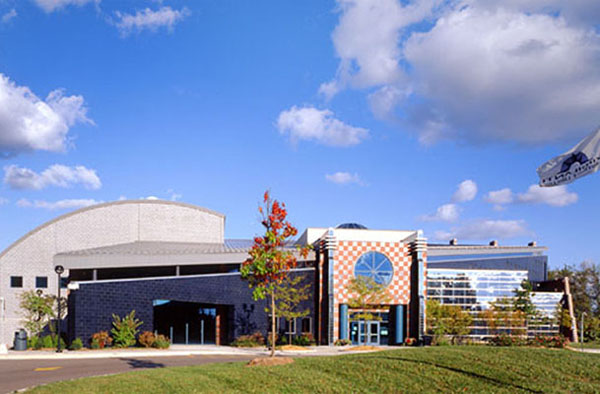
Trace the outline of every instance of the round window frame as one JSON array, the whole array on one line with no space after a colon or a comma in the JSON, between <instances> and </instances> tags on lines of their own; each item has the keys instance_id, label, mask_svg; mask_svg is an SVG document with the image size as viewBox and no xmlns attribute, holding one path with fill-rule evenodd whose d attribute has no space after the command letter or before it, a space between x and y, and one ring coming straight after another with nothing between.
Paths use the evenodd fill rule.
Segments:
<instances>
[{"instance_id":1,"label":"round window frame","mask_svg":"<svg viewBox=\"0 0 600 394\"><path fill-rule=\"evenodd\" d=\"M372 250L364 253L358 257L354 264L353 270L353 274L356 279L360 276L367 277L373 279L377 283L386 287L390 285L393 279L395 273L394 266L391 259L384 253L376 250ZM363 258L368 255L380 255L385 258L385 262L381 263L379 267L386 262L389 264L390 271L389 280L381 283L377 281L376 275L383 276L377 273L369 275L357 274L357 267ZM374 265L374 257L371 261L371 267L375 266ZM363 269L358 271L364 271Z\"/></svg>"}]
</instances>

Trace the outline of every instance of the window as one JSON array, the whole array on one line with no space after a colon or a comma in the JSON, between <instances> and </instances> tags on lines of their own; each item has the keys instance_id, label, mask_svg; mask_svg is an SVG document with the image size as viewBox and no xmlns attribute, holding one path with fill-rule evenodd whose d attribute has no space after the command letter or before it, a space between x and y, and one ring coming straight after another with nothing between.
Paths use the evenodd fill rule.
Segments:
<instances>
[{"instance_id":1,"label":"window","mask_svg":"<svg viewBox=\"0 0 600 394\"><path fill-rule=\"evenodd\" d=\"M272 324L271 317L273 316L270 314L268 314L267 319L268 317L267 323L268 321L268 325L267 325L269 334L271 332ZM276 332L278 332L280 328L280 319L278 318L275 319L276 325Z\"/></svg>"},{"instance_id":2,"label":"window","mask_svg":"<svg viewBox=\"0 0 600 394\"><path fill-rule=\"evenodd\" d=\"M63 289L67 288L67 286L69 282L69 278L67 277L61 277L60 282L60 287Z\"/></svg>"},{"instance_id":3,"label":"window","mask_svg":"<svg viewBox=\"0 0 600 394\"><path fill-rule=\"evenodd\" d=\"M360 256L355 265L354 272L355 277L363 276L372 279L378 284L387 286L391 282L393 275L393 266L387 256L379 252L370 251Z\"/></svg>"},{"instance_id":4,"label":"window","mask_svg":"<svg viewBox=\"0 0 600 394\"><path fill-rule=\"evenodd\" d=\"M47 288L48 286L48 278L46 277L36 277L36 283L35 287L38 288Z\"/></svg>"},{"instance_id":5,"label":"window","mask_svg":"<svg viewBox=\"0 0 600 394\"><path fill-rule=\"evenodd\" d=\"M22 276L11 276L10 279L11 287L14 288L22 288L23 286L23 280Z\"/></svg>"},{"instance_id":6,"label":"window","mask_svg":"<svg viewBox=\"0 0 600 394\"><path fill-rule=\"evenodd\" d=\"M312 318L310 317L304 317L301 322L301 332L302 334L307 333L312 333Z\"/></svg>"},{"instance_id":7,"label":"window","mask_svg":"<svg viewBox=\"0 0 600 394\"><path fill-rule=\"evenodd\" d=\"M290 320L284 319L285 329L286 330L285 334L295 334L296 332L296 319L292 319ZM291 326L290 324L291 322Z\"/></svg>"}]
</instances>

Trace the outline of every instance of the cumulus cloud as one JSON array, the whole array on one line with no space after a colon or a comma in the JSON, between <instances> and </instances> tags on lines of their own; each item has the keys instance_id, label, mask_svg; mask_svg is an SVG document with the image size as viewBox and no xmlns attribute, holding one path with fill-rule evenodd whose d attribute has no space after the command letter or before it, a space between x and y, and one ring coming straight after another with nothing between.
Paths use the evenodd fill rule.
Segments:
<instances>
[{"instance_id":1,"label":"cumulus cloud","mask_svg":"<svg viewBox=\"0 0 600 394\"><path fill-rule=\"evenodd\" d=\"M363 185L362 181L357 173L352 174L348 172L336 172L332 174L326 174L325 176L326 180L333 183L342 185L345 184L350 184L355 183L353 184Z\"/></svg>"},{"instance_id":2,"label":"cumulus cloud","mask_svg":"<svg viewBox=\"0 0 600 394\"><path fill-rule=\"evenodd\" d=\"M101 0L34 0L37 5L41 8L47 13L50 13L68 6L74 5L75 6L82 6L91 3L98 5Z\"/></svg>"},{"instance_id":3,"label":"cumulus cloud","mask_svg":"<svg viewBox=\"0 0 600 394\"><path fill-rule=\"evenodd\" d=\"M484 198L485 201L494 205L494 210L502 210L504 205L510 204L514 201L514 197L512 192L510 188L505 188L495 191L489 191Z\"/></svg>"},{"instance_id":4,"label":"cumulus cloud","mask_svg":"<svg viewBox=\"0 0 600 394\"><path fill-rule=\"evenodd\" d=\"M80 184L89 189L99 189L102 185L100 179L97 175L95 170L80 166L69 167L64 165L54 164L40 173L27 168L11 165L4 167L5 174L4 179L4 183L9 185L13 189L27 189L40 190L50 186L53 186L65 188L70 187L76 184Z\"/></svg>"},{"instance_id":5,"label":"cumulus cloud","mask_svg":"<svg viewBox=\"0 0 600 394\"><path fill-rule=\"evenodd\" d=\"M518 203L525 204L544 204L556 207L561 207L573 204L578 201L578 195L573 192L569 192L566 185L543 188L538 185L534 184L529 187L527 191L523 193L514 194L511 189L507 188L489 192L484 199L489 203L494 204L494 209L501 210L505 205Z\"/></svg>"},{"instance_id":6,"label":"cumulus cloud","mask_svg":"<svg viewBox=\"0 0 600 394\"><path fill-rule=\"evenodd\" d=\"M568 191L566 186L564 185L553 187L547 187L543 188L535 184L530 186L525 193L518 194L517 200L521 203L545 204L557 207L561 207L576 203L578 200L578 194Z\"/></svg>"},{"instance_id":7,"label":"cumulus cloud","mask_svg":"<svg viewBox=\"0 0 600 394\"><path fill-rule=\"evenodd\" d=\"M497 220L482 219L469 222L461 226L451 228L449 231L435 231L434 238L438 240L446 240L455 238L459 239L472 240L506 239L524 236L533 235L528 229L526 223L522 220Z\"/></svg>"},{"instance_id":8,"label":"cumulus cloud","mask_svg":"<svg viewBox=\"0 0 600 394\"><path fill-rule=\"evenodd\" d=\"M52 91L45 100L39 99L28 87L18 86L7 77L0 73L0 156L10 156L23 151L40 150L59 152L66 150L67 135L71 127L78 123L93 123L87 116L87 110L82 96L65 96L64 91L60 89Z\"/></svg>"},{"instance_id":9,"label":"cumulus cloud","mask_svg":"<svg viewBox=\"0 0 600 394\"><path fill-rule=\"evenodd\" d=\"M367 90L372 111L379 118L395 117L416 132L422 144L430 144L445 138L471 142L502 141L529 144L539 144L580 136L596 126L600 103L600 34L596 28L600 10L600 2L556 0L509 0L505 1L475 0L448 2L432 0L417 0L410 2L394 0L376 0L366 1L338 0L341 17L332 37L336 52L340 60L335 78L321 86L320 92L329 98L346 88Z\"/></svg>"},{"instance_id":10,"label":"cumulus cloud","mask_svg":"<svg viewBox=\"0 0 600 394\"><path fill-rule=\"evenodd\" d=\"M425 215L421 217L421 221L443 221L452 222L456 221L459 217L460 213L460 208L455 204L445 204L437 208L435 214Z\"/></svg>"},{"instance_id":11,"label":"cumulus cloud","mask_svg":"<svg viewBox=\"0 0 600 394\"><path fill-rule=\"evenodd\" d=\"M15 9L14 8L2 15L1 19L0 19L2 23L7 23L13 19L18 15Z\"/></svg>"},{"instance_id":12,"label":"cumulus cloud","mask_svg":"<svg viewBox=\"0 0 600 394\"><path fill-rule=\"evenodd\" d=\"M148 8L143 10L139 10L134 14L128 14L117 11L115 15L118 20L114 23L124 37L135 31L139 32L145 30L149 30L154 32L163 27L169 31L173 30L175 25L191 14L188 8L184 7L178 11L168 6L164 6L155 11Z\"/></svg>"},{"instance_id":13,"label":"cumulus cloud","mask_svg":"<svg viewBox=\"0 0 600 394\"><path fill-rule=\"evenodd\" d=\"M281 112L277 121L277 128L281 134L288 134L292 142L296 143L301 140L310 140L315 141L324 145L345 147L359 144L369 136L369 132L367 129L350 126L335 118L333 113L329 110L322 110L312 107L299 107L293 106L292 108Z\"/></svg>"},{"instance_id":14,"label":"cumulus cloud","mask_svg":"<svg viewBox=\"0 0 600 394\"><path fill-rule=\"evenodd\" d=\"M51 210L76 209L98 204L102 203L104 201L99 201L92 199L68 199L60 200L52 202L48 201L40 200L31 201L27 199L21 199L17 201L17 206L21 207L30 208L37 208Z\"/></svg>"},{"instance_id":15,"label":"cumulus cloud","mask_svg":"<svg viewBox=\"0 0 600 394\"><path fill-rule=\"evenodd\" d=\"M477 193L478 189L476 183L471 180L465 180L458 185L457 189L452 198L452 201L457 202L463 202L472 201L475 197Z\"/></svg>"}]
</instances>

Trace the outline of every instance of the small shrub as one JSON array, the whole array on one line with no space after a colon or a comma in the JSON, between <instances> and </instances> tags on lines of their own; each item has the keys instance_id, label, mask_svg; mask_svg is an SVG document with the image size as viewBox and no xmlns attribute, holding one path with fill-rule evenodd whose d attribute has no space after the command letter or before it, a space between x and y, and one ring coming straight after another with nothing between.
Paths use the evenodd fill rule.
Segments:
<instances>
[{"instance_id":1,"label":"small shrub","mask_svg":"<svg viewBox=\"0 0 600 394\"><path fill-rule=\"evenodd\" d=\"M334 346L346 346L351 345L351 341L348 339L338 339L334 342Z\"/></svg>"},{"instance_id":2,"label":"small shrub","mask_svg":"<svg viewBox=\"0 0 600 394\"><path fill-rule=\"evenodd\" d=\"M138 341L140 345L147 348L151 348L156 340L156 336L152 332L148 331L145 331L139 335Z\"/></svg>"},{"instance_id":3,"label":"small shrub","mask_svg":"<svg viewBox=\"0 0 600 394\"><path fill-rule=\"evenodd\" d=\"M434 335L432 342L432 345L435 346L449 346L451 343L451 341L447 336L443 335Z\"/></svg>"},{"instance_id":4,"label":"small shrub","mask_svg":"<svg viewBox=\"0 0 600 394\"><path fill-rule=\"evenodd\" d=\"M35 343L34 344L34 349L37 350L41 350L43 347L43 342L40 337L35 337L37 338Z\"/></svg>"},{"instance_id":5,"label":"small shrub","mask_svg":"<svg viewBox=\"0 0 600 394\"><path fill-rule=\"evenodd\" d=\"M513 336L505 334L501 334L496 336L489 339L489 344L493 346L523 346L528 344L528 340L518 336Z\"/></svg>"},{"instance_id":6,"label":"small shrub","mask_svg":"<svg viewBox=\"0 0 600 394\"><path fill-rule=\"evenodd\" d=\"M79 338L77 338L72 341L70 347L69 345L69 350L73 350L74 351L82 349L83 345L82 340Z\"/></svg>"},{"instance_id":7,"label":"small shrub","mask_svg":"<svg viewBox=\"0 0 600 394\"><path fill-rule=\"evenodd\" d=\"M39 337L35 336L33 336L27 338L27 348L30 349L35 349L39 341L40 343Z\"/></svg>"},{"instance_id":8,"label":"small shrub","mask_svg":"<svg viewBox=\"0 0 600 394\"><path fill-rule=\"evenodd\" d=\"M314 344L315 342L313 336L309 333L305 333L298 337L293 338L292 344L299 346L310 346Z\"/></svg>"},{"instance_id":9,"label":"small shrub","mask_svg":"<svg viewBox=\"0 0 600 394\"><path fill-rule=\"evenodd\" d=\"M102 349L107 346L111 345L113 340L109 335L107 331L101 331L92 335L92 337L90 343L92 349Z\"/></svg>"},{"instance_id":10,"label":"small shrub","mask_svg":"<svg viewBox=\"0 0 600 394\"><path fill-rule=\"evenodd\" d=\"M115 347L124 348L134 346L136 343L136 337L139 331L138 328L144 323L135 317L135 310L132 310L129 314L121 318L117 315L113 313L113 327L111 331L114 339Z\"/></svg>"},{"instance_id":11,"label":"small shrub","mask_svg":"<svg viewBox=\"0 0 600 394\"><path fill-rule=\"evenodd\" d=\"M554 336L547 336L539 335L532 339L531 338L530 344L533 346L538 346L550 348L564 348L568 345L568 340L564 336L560 335Z\"/></svg>"},{"instance_id":12,"label":"small shrub","mask_svg":"<svg viewBox=\"0 0 600 394\"><path fill-rule=\"evenodd\" d=\"M260 347L264 346L265 342L263 335L259 332L255 332L254 334L250 335L243 335L235 339L231 344L231 346L238 347Z\"/></svg>"},{"instance_id":13,"label":"small shrub","mask_svg":"<svg viewBox=\"0 0 600 394\"><path fill-rule=\"evenodd\" d=\"M170 346L170 342L169 338L163 335L156 335L152 346L155 348L162 349L168 349Z\"/></svg>"},{"instance_id":14,"label":"small shrub","mask_svg":"<svg viewBox=\"0 0 600 394\"><path fill-rule=\"evenodd\" d=\"M54 339L53 339L51 335L47 335L43 337L41 341L42 343L42 347L45 348L52 348L56 347L56 343Z\"/></svg>"},{"instance_id":15,"label":"small shrub","mask_svg":"<svg viewBox=\"0 0 600 394\"><path fill-rule=\"evenodd\" d=\"M416 345L416 341L417 342L415 338L407 337L404 342L406 346L412 346Z\"/></svg>"}]
</instances>

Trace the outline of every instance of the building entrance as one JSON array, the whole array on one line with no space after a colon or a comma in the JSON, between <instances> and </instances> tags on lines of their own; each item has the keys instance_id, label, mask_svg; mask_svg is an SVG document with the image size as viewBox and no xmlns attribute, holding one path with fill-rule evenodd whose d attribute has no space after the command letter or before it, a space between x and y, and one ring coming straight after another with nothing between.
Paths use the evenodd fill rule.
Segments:
<instances>
[{"instance_id":1,"label":"building entrance","mask_svg":"<svg viewBox=\"0 0 600 394\"><path fill-rule=\"evenodd\" d=\"M172 343L177 344L217 344L218 328L217 305L165 300L154 300L154 319L153 326L156 333L164 335L170 338Z\"/></svg>"},{"instance_id":2,"label":"building entrance","mask_svg":"<svg viewBox=\"0 0 600 394\"><path fill-rule=\"evenodd\" d=\"M380 321L357 321L351 323L351 340L353 344L358 345L362 345L377 346L381 344L380 337Z\"/></svg>"}]
</instances>

